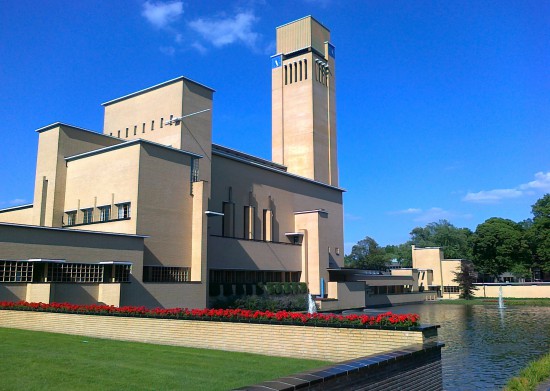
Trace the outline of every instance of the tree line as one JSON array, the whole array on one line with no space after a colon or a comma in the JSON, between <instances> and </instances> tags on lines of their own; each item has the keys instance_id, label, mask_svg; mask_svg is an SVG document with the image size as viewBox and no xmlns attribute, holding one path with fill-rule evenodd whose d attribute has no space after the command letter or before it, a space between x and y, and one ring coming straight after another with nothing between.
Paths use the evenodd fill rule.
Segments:
<instances>
[{"instance_id":1,"label":"tree line","mask_svg":"<svg viewBox=\"0 0 550 391\"><path fill-rule=\"evenodd\" d=\"M445 259L466 259L472 261L477 271L495 279L504 272L510 272L520 278L533 278L535 271L550 273L550 194L546 194L532 205L532 217L519 222L497 217L493 217L478 225L475 231L465 228L458 228L446 220L430 223L423 227L416 227L410 233L410 240L402 244L381 246L372 238L368 236L353 246L351 253L345 256L346 267L376 270L384 270L391 259L399 261L403 267L412 267L411 244L420 247L442 247Z\"/></svg>"}]
</instances>

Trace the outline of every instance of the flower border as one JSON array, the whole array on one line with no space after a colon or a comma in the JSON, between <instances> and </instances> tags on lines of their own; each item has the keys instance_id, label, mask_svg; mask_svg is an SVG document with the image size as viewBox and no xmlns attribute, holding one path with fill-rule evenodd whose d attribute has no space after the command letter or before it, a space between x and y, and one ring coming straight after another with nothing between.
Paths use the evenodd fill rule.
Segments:
<instances>
[{"instance_id":1,"label":"flower border","mask_svg":"<svg viewBox=\"0 0 550 391\"><path fill-rule=\"evenodd\" d=\"M95 304L87 305L80 305L68 303L30 303L25 301L13 302L3 300L0 304L0 310L16 310L76 314L133 317L143 317L163 319L170 319L251 323L263 323L287 325L296 325L326 327L337 327L371 329L412 329L420 327L418 314L394 314L390 312L382 313L374 316L353 314L347 315L316 313L312 314L298 312L280 311L276 312L238 309L201 309L173 308L169 309L157 308L150 309L143 306L127 306L119 307Z\"/></svg>"}]
</instances>

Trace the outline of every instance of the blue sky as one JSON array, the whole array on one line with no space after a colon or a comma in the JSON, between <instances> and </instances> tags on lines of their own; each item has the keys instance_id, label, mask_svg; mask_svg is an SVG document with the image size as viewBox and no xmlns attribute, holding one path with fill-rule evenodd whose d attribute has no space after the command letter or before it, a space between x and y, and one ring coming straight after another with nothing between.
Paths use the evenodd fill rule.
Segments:
<instances>
[{"instance_id":1,"label":"blue sky","mask_svg":"<svg viewBox=\"0 0 550 391\"><path fill-rule=\"evenodd\" d=\"M58 121L101 132L104 101L183 75L215 89L213 138L216 143L271 159L271 83L270 55L275 54L275 27L310 14L329 28L336 51L336 74L340 184L345 190L345 250L368 234L383 245L406 242L412 228L445 218L457 226L474 229L487 218L497 216L519 221L530 217L530 206L550 189L550 1L333 1L329 0L259 1L60 1L0 1L0 179L0 208L32 202L37 139L36 128Z\"/></svg>"}]
</instances>

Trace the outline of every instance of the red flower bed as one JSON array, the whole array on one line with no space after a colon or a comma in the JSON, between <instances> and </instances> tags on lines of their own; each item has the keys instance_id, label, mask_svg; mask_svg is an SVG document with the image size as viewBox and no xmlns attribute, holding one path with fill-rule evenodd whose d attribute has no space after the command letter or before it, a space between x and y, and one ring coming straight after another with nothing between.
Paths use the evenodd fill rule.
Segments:
<instances>
[{"instance_id":1,"label":"red flower bed","mask_svg":"<svg viewBox=\"0 0 550 391\"><path fill-rule=\"evenodd\" d=\"M257 311L238 309L195 309L179 308L165 309L159 308L149 309L143 306L139 307L130 306L118 307L103 305L78 305L67 303L30 303L22 301L19 302L0 302L0 309L66 313L94 315L109 315L177 319L253 322L260 323L264 322L303 325L370 328L390 327L405 328L419 326L419 316L415 314L406 314L400 315L389 312L374 316L364 315L349 315L325 314L320 313L312 314L282 311L275 312L267 311Z\"/></svg>"}]
</instances>

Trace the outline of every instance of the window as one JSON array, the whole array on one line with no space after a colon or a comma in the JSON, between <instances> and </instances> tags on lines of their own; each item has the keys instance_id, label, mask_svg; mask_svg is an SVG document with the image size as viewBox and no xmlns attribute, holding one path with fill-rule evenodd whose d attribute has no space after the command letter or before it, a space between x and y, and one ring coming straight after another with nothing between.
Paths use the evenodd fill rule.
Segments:
<instances>
[{"instance_id":1,"label":"window","mask_svg":"<svg viewBox=\"0 0 550 391\"><path fill-rule=\"evenodd\" d=\"M160 123L160 128L163 128L164 118L161 118Z\"/></svg>"},{"instance_id":2,"label":"window","mask_svg":"<svg viewBox=\"0 0 550 391\"><path fill-rule=\"evenodd\" d=\"M118 219L126 219L131 217L130 213L131 209L131 205L132 204L128 203L117 204L118 210Z\"/></svg>"},{"instance_id":3,"label":"window","mask_svg":"<svg viewBox=\"0 0 550 391\"><path fill-rule=\"evenodd\" d=\"M191 161L191 182L198 182L199 180L199 160L196 158L192 158Z\"/></svg>"},{"instance_id":4,"label":"window","mask_svg":"<svg viewBox=\"0 0 550 391\"><path fill-rule=\"evenodd\" d=\"M83 224L88 224L93 222L93 208L88 208L86 209L82 209L83 215Z\"/></svg>"},{"instance_id":5,"label":"window","mask_svg":"<svg viewBox=\"0 0 550 391\"><path fill-rule=\"evenodd\" d=\"M86 283L94 283L103 282L103 272L104 270L103 265L97 264L64 263L50 263L48 269L48 281L53 282L63 282Z\"/></svg>"},{"instance_id":6,"label":"window","mask_svg":"<svg viewBox=\"0 0 550 391\"><path fill-rule=\"evenodd\" d=\"M459 286L444 286L444 293L460 293L460 289Z\"/></svg>"},{"instance_id":7,"label":"window","mask_svg":"<svg viewBox=\"0 0 550 391\"><path fill-rule=\"evenodd\" d=\"M66 224L67 226L71 226L76 224L76 211L69 211L71 212L66 212L66 217L67 219Z\"/></svg>"},{"instance_id":8,"label":"window","mask_svg":"<svg viewBox=\"0 0 550 391\"><path fill-rule=\"evenodd\" d=\"M101 206L100 208L99 206L100 214L100 221L105 222L110 220L111 210L111 206Z\"/></svg>"},{"instance_id":9,"label":"window","mask_svg":"<svg viewBox=\"0 0 550 391\"><path fill-rule=\"evenodd\" d=\"M186 267L175 267L153 266L144 266L144 282L185 282L189 281L190 273L190 268Z\"/></svg>"},{"instance_id":10,"label":"window","mask_svg":"<svg viewBox=\"0 0 550 391\"><path fill-rule=\"evenodd\" d=\"M126 136L124 137L128 138L129 134L129 130L130 129L126 128L125 133Z\"/></svg>"},{"instance_id":11,"label":"window","mask_svg":"<svg viewBox=\"0 0 550 391\"><path fill-rule=\"evenodd\" d=\"M273 224L273 215L272 211L268 209L264 209L263 214L263 240L266 241L272 241L273 239L273 228L272 230Z\"/></svg>"},{"instance_id":12,"label":"window","mask_svg":"<svg viewBox=\"0 0 550 391\"><path fill-rule=\"evenodd\" d=\"M145 128L146 124L144 122L142 125L142 133L145 133Z\"/></svg>"},{"instance_id":13,"label":"window","mask_svg":"<svg viewBox=\"0 0 550 391\"><path fill-rule=\"evenodd\" d=\"M32 282L33 266L32 262L0 260L0 282Z\"/></svg>"},{"instance_id":14,"label":"window","mask_svg":"<svg viewBox=\"0 0 550 391\"><path fill-rule=\"evenodd\" d=\"M152 120L151 125L151 130L154 130L154 120Z\"/></svg>"},{"instance_id":15,"label":"window","mask_svg":"<svg viewBox=\"0 0 550 391\"><path fill-rule=\"evenodd\" d=\"M120 135L121 131L119 129L117 132L117 137L120 138L121 134Z\"/></svg>"},{"instance_id":16,"label":"window","mask_svg":"<svg viewBox=\"0 0 550 391\"><path fill-rule=\"evenodd\" d=\"M235 204L232 202L223 202L223 211L224 215L223 217L222 236L229 237L234 237L234 216Z\"/></svg>"},{"instance_id":17,"label":"window","mask_svg":"<svg viewBox=\"0 0 550 391\"><path fill-rule=\"evenodd\" d=\"M137 125L135 125L134 128L134 136L137 135Z\"/></svg>"},{"instance_id":18,"label":"window","mask_svg":"<svg viewBox=\"0 0 550 391\"><path fill-rule=\"evenodd\" d=\"M254 238L254 232L255 212L255 208L252 206L245 206L244 209L244 233L243 237L246 239L253 240Z\"/></svg>"}]
</instances>

